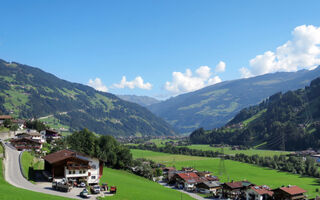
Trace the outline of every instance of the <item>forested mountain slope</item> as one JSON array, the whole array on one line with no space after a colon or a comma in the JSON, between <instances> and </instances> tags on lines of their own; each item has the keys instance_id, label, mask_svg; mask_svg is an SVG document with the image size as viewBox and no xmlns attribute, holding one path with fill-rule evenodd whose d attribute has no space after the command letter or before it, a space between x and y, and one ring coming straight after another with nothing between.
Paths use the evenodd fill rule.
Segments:
<instances>
[{"instance_id":1,"label":"forested mountain slope","mask_svg":"<svg viewBox=\"0 0 320 200\"><path fill-rule=\"evenodd\" d=\"M278 92L284 92L297 89L302 88L310 84L310 81L320 76L320 66L316 69L311 71L307 70L303 70L296 72L281 72L254 77L252 78L227 81L204 88L197 91L180 95L169 99L160 103L149 106L148 107L152 112L166 120L180 132L183 133L190 132L197 128L202 127L209 129L220 127L224 125L236 115L243 108L259 103L266 98Z\"/></svg>"},{"instance_id":2,"label":"forested mountain slope","mask_svg":"<svg viewBox=\"0 0 320 200\"><path fill-rule=\"evenodd\" d=\"M40 117L53 114L55 118L59 119L60 123L68 126L75 130L80 129L85 127L97 133L103 134L120 135L172 135L174 132L169 124L157 117L144 107L123 100L110 93L100 92L90 87L81 84L73 83L60 79L37 68L32 67L14 62L10 63L0 59L0 111L4 114L11 114L17 117L24 118Z\"/></svg>"},{"instance_id":3,"label":"forested mountain slope","mask_svg":"<svg viewBox=\"0 0 320 200\"><path fill-rule=\"evenodd\" d=\"M136 103L142 106L148 106L156 103L160 103L160 101L154 98L146 96L129 95L116 95L120 98L126 101L133 102L131 103Z\"/></svg>"},{"instance_id":4,"label":"forested mountain slope","mask_svg":"<svg viewBox=\"0 0 320 200\"><path fill-rule=\"evenodd\" d=\"M311 82L310 86L294 91L289 91L285 93L276 93L258 105L250 107L244 109L238 114L224 127L205 132L202 128L193 132L190 137L193 143L205 143L207 144L224 143L236 145L257 146L263 148L289 150L300 150L309 148L320 149L320 77Z\"/></svg>"}]
</instances>

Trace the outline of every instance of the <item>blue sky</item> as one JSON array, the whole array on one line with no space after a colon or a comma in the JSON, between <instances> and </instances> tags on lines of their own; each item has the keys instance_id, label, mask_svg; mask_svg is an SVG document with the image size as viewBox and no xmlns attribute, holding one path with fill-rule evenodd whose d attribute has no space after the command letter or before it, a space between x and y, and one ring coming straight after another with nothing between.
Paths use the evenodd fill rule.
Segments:
<instances>
[{"instance_id":1,"label":"blue sky","mask_svg":"<svg viewBox=\"0 0 320 200\"><path fill-rule=\"evenodd\" d=\"M0 58L9 61L14 61L37 67L69 81L87 84L91 78L93 84L100 84L96 81L98 77L111 93L120 94L132 94L153 96L162 98L190 91L221 81L229 80L252 76L278 71L293 71L303 68L311 68L318 63L319 53L317 48L319 44L320 1L299 1L289 0L275 1L185 0L178 1L174 0L116 1L101 1L57 0L21 1L9 0L0 2ZM221 60L225 65L225 69L215 70ZM308 47L302 47L299 43L308 43L310 37L312 41ZM298 53L301 59L292 63L292 57L296 58ZM283 51L276 51L282 45L286 46ZM120 83L123 76L127 77L125 82ZM266 62L274 55L273 62ZM209 69L212 75L205 76ZM306 58L313 60L310 64ZM281 60L284 56L289 59ZM264 53L271 50L271 54ZM294 67L287 67L288 63ZM315 53L309 53L315 49Z\"/></svg>"}]
</instances>

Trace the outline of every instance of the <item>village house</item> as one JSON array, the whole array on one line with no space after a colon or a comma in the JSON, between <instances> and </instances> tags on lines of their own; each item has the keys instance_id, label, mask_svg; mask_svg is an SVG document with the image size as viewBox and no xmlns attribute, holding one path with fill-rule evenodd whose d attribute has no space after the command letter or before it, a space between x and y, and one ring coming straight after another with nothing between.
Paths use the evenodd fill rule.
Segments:
<instances>
[{"instance_id":1,"label":"village house","mask_svg":"<svg viewBox=\"0 0 320 200\"><path fill-rule=\"evenodd\" d=\"M56 140L61 138L62 137L61 134L54 130L48 129L46 129L40 132L40 134L42 134L44 136L45 140Z\"/></svg>"},{"instance_id":2,"label":"village house","mask_svg":"<svg viewBox=\"0 0 320 200\"><path fill-rule=\"evenodd\" d=\"M30 137L22 137L24 138L20 138L12 139L10 141L11 145L15 147L18 151L27 150L31 150L40 151L42 147L42 142L38 140L31 139Z\"/></svg>"},{"instance_id":3,"label":"village house","mask_svg":"<svg viewBox=\"0 0 320 200\"><path fill-rule=\"evenodd\" d=\"M34 140L41 141L39 142L44 143L45 141L45 139L43 135L38 132L34 131L29 131L27 132L19 133L15 136L20 139L21 138L30 138Z\"/></svg>"},{"instance_id":4,"label":"village house","mask_svg":"<svg viewBox=\"0 0 320 200\"><path fill-rule=\"evenodd\" d=\"M196 189L196 185L201 182L203 182L203 181L196 173L192 172L179 172L175 174L173 178L175 181L176 187L182 189L186 190L187 191L193 191Z\"/></svg>"},{"instance_id":5,"label":"village house","mask_svg":"<svg viewBox=\"0 0 320 200\"><path fill-rule=\"evenodd\" d=\"M0 115L0 125L2 125L5 120L12 120L13 118L9 115Z\"/></svg>"},{"instance_id":6,"label":"village house","mask_svg":"<svg viewBox=\"0 0 320 200\"><path fill-rule=\"evenodd\" d=\"M174 167L164 167L163 169L162 167L163 180L169 182L169 181L172 177L174 174L175 171L176 173L176 168Z\"/></svg>"},{"instance_id":7,"label":"village house","mask_svg":"<svg viewBox=\"0 0 320 200\"><path fill-rule=\"evenodd\" d=\"M261 186L252 186L247 189L246 194L246 200L272 200L273 198L273 193L269 187L265 185Z\"/></svg>"},{"instance_id":8,"label":"village house","mask_svg":"<svg viewBox=\"0 0 320 200\"><path fill-rule=\"evenodd\" d=\"M241 181L233 182L233 181L231 182L222 184L222 197L225 198L229 198L233 199L240 198L245 198L245 191L250 187L255 185L247 181Z\"/></svg>"},{"instance_id":9,"label":"village house","mask_svg":"<svg viewBox=\"0 0 320 200\"><path fill-rule=\"evenodd\" d=\"M214 195L218 195L220 193L221 187L221 183L218 181L204 181L202 182L201 182L196 185L198 192L206 194L209 194L210 193Z\"/></svg>"},{"instance_id":10,"label":"village house","mask_svg":"<svg viewBox=\"0 0 320 200\"><path fill-rule=\"evenodd\" d=\"M85 182L89 184L98 184L101 177L103 173L103 162L100 160L74 151L72 150L66 149L48 155L43 158L45 162L45 171L51 174L51 177L56 179L65 178L69 181L70 180L74 180L78 182Z\"/></svg>"},{"instance_id":11,"label":"village house","mask_svg":"<svg viewBox=\"0 0 320 200\"><path fill-rule=\"evenodd\" d=\"M297 186L293 186L289 185L289 186L277 188L271 191L275 192L274 193L274 199L281 200L304 200L306 199L306 195L305 194L307 191Z\"/></svg>"},{"instance_id":12,"label":"village house","mask_svg":"<svg viewBox=\"0 0 320 200\"><path fill-rule=\"evenodd\" d=\"M187 172L193 172L196 170L192 167L184 167L183 166L182 171Z\"/></svg>"}]
</instances>

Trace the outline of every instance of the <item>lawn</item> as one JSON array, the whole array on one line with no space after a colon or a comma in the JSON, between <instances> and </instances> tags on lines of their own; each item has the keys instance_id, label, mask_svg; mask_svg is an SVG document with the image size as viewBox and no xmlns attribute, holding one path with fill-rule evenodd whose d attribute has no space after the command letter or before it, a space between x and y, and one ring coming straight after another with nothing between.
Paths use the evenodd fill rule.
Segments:
<instances>
[{"instance_id":1,"label":"lawn","mask_svg":"<svg viewBox=\"0 0 320 200\"><path fill-rule=\"evenodd\" d=\"M257 154L260 156L268 156L281 155L285 155L290 154L290 152L284 151L263 150L252 149L244 150L233 150L229 147L224 147L224 153L230 155L234 155L237 153L242 153L248 155L252 155ZM209 145L189 145L191 146L186 146L191 149L195 149L207 151L207 150L216 151L221 151L221 148L217 147L212 147Z\"/></svg>"},{"instance_id":2,"label":"lawn","mask_svg":"<svg viewBox=\"0 0 320 200\"><path fill-rule=\"evenodd\" d=\"M3 200L34 200L38 199L53 200L66 200L70 198L59 197L45 194L30 191L23 189L18 188L11 185L6 182L3 177L3 172L2 159L0 159L0 199Z\"/></svg>"},{"instance_id":3,"label":"lawn","mask_svg":"<svg viewBox=\"0 0 320 200\"><path fill-rule=\"evenodd\" d=\"M32 173L31 175L32 171L29 169L32 168L35 170L40 170L44 168L44 162L42 161L37 161L33 155L30 152L24 151L22 154L21 160L23 173L29 181L31 179Z\"/></svg>"},{"instance_id":4,"label":"lawn","mask_svg":"<svg viewBox=\"0 0 320 200\"><path fill-rule=\"evenodd\" d=\"M315 197L316 195L320 195L316 190L318 187L320 190L320 185L319 181L315 178L305 177L301 177L301 176L275 170L260 167L249 164L228 160L224 161L226 173L221 176L217 173L219 172L220 159L216 158L206 158L199 160L197 156L192 161L193 156L187 156L185 160L179 160L180 155L172 155L170 156L166 154L160 155L162 153L157 153L156 156L152 157L152 153L148 151L144 151L143 155L150 155L146 157L155 161L166 164L168 166L174 166L178 169L182 167L193 167L199 170L207 170L211 171L215 175L219 176L222 182L234 180L242 180L246 179L258 185L267 185L273 188L279 187L283 185L297 185L302 188L307 190L309 197ZM143 150L131 150L134 157L139 157ZM166 158L168 162L163 162L164 158Z\"/></svg>"},{"instance_id":5,"label":"lawn","mask_svg":"<svg viewBox=\"0 0 320 200\"><path fill-rule=\"evenodd\" d=\"M114 185L117 186L117 192L114 196L110 197L105 197L105 199L128 200L175 200L179 199L188 200L194 199L189 196L178 191L172 189L166 188L162 186L157 183L124 171L120 170L116 170L108 168L104 168L104 174L101 179L100 183L106 183L110 186Z\"/></svg>"}]
</instances>

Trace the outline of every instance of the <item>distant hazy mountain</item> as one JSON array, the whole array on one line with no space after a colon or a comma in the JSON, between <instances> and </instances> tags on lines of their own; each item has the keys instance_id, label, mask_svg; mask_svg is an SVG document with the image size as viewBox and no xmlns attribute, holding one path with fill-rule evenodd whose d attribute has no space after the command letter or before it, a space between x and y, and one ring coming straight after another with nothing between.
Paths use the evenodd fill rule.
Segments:
<instances>
[{"instance_id":1,"label":"distant hazy mountain","mask_svg":"<svg viewBox=\"0 0 320 200\"><path fill-rule=\"evenodd\" d=\"M156 103L160 103L160 101L154 98L146 96L129 95L116 95L120 98L126 101L133 102L131 103L136 103L142 106L148 106Z\"/></svg>"},{"instance_id":2,"label":"distant hazy mountain","mask_svg":"<svg viewBox=\"0 0 320 200\"><path fill-rule=\"evenodd\" d=\"M151 111L164 119L176 128L179 132L183 133L190 132L197 128L202 127L206 129L210 129L222 126L226 124L230 120L242 109L251 105L254 105L271 95L278 92L285 92L289 90L293 90L304 87L310 83L310 81L320 76L320 66L316 69L311 71L307 70L301 70L297 72L281 72L264 75L246 79L240 79L231 81L227 81L204 88L199 90L174 97L160 103L150 105L148 107Z\"/></svg>"},{"instance_id":3,"label":"distant hazy mountain","mask_svg":"<svg viewBox=\"0 0 320 200\"><path fill-rule=\"evenodd\" d=\"M85 85L69 82L58 78L37 68L32 67L13 62L11 63L0 60L0 113L10 113L15 116L22 118L40 117L52 115L63 125L69 126L73 130L81 129L85 127L97 133L104 134L119 135L123 136L130 135L173 135L174 133L170 125L163 120L153 114L147 109L136 104L125 101L112 94L98 91Z\"/></svg>"}]
</instances>

